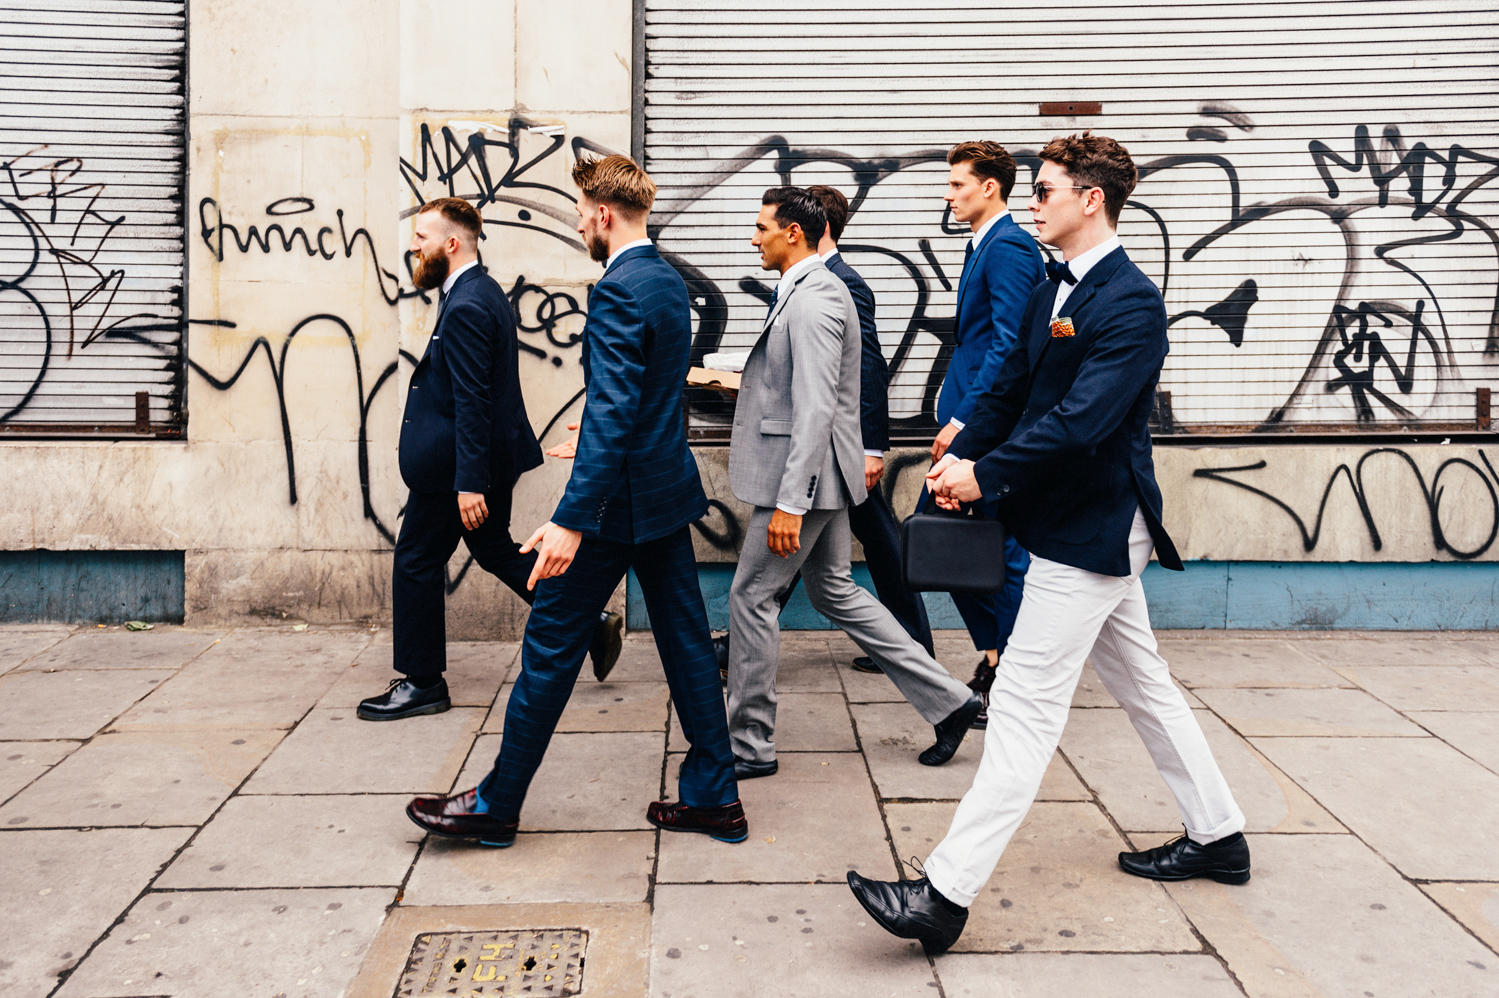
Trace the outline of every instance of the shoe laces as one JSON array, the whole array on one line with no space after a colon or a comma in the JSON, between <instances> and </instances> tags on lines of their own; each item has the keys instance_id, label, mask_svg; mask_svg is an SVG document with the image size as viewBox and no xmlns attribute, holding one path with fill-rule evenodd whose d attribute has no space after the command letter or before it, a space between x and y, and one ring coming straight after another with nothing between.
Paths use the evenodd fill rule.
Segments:
<instances>
[{"instance_id":1,"label":"shoe laces","mask_svg":"<svg viewBox=\"0 0 1499 998\"><path fill-rule=\"evenodd\" d=\"M910 858L905 861L905 865L909 867L913 871L919 874L919 879L925 879L927 878L922 861L914 853Z\"/></svg>"}]
</instances>

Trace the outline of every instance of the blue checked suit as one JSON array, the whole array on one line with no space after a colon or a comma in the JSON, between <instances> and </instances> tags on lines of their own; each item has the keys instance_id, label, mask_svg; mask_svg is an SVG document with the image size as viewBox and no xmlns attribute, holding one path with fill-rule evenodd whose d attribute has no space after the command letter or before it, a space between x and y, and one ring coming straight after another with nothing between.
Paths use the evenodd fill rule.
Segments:
<instances>
[{"instance_id":1,"label":"blue checked suit","mask_svg":"<svg viewBox=\"0 0 1499 998\"><path fill-rule=\"evenodd\" d=\"M679 771L679 799L692 806L717 806L738 800L724 704L688 526L706 512L707 502L686 438L681 399L692 336L688 295L682 279L651 245L620 252L590 294L582 353L586 394L572 476L551 521L584 535L573 563L563 575L539 582L522 647L522 670L507 706L503 741L495 766L478 788L495 815L516 816L575 683L601 611L627 571L633 567L642 588L674 708L690 747Z\"/></svg>"}]
</instances>

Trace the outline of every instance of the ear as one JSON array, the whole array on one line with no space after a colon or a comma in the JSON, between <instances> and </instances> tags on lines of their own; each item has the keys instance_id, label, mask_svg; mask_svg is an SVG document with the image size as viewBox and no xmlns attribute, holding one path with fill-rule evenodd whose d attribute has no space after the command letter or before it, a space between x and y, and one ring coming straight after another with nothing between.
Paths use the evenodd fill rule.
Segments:
<instances>
[{"instance_id":1,"label":"ear","mask_svg":"<svg viewBox=\"0 0 1499 998\"><path fill-rule=\"evenodd\" d=\"M1084 208L1084 213L1091 215L1103 210L1105 206L1105 197L1101 188L1093 187L1087 192Z\"/></svg>"},{"instance_id":2,"label":"ear","mask_svg":"<svg viewBox=\"0 0 1499 998\"><path fill-rule=\"evenodd\" d=\"M805 234L799 223L793 222L783 228L788 244L793 244L805 240Z\"/></svg>"},{"instance_id":3,"label":"ear","mask_svg":"<svg viewBox=\"0 0 1499 998\"><path fill-rule=\"evenodd\" d=\"M614 214L610 206L605 203L600 203L597 208L600 227L605 229L610 228Z\"/></svg>"},{"instance_id":4,"label":"ear","mask_svg":"<svg viewBox=\"0 0 1499 998\"><path fill-rule=\"evenodd\" d=\"M993 178L984 178L981 186L981 190L984 197L997 197L999 190L999 182Z\"/></svg>"}]
</instances>

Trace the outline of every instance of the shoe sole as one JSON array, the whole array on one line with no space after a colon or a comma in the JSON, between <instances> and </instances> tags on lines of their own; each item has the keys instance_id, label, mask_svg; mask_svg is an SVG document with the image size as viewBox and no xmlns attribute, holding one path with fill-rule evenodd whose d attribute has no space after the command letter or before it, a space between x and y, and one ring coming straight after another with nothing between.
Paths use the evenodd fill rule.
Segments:
<instances>
[{"instance_id":1,"label":"shoe sole","mask_svg":"<svg viewBox=\"0 0 1499 998\"><path fill-rule=\"evenodd\" d=\"M741 773L736 771L735 775L736 781L769 777L777 774L778 770L778 764L768 769L757 771L749 771Z\"/></svg>"},{"instance_id":2,"label":"shoe sole","mask_svg":"<svg viewBox=\"0 0 1499 998\"><path fill-rule=\"evenodd\" d=\"M704 834L717 841L733 844L744 842L748 837L747 826L744 832L735 837L714 833L704 829L678 827L661 824L647 817L648 822L658 829L666 831Z\"/></svg>"},{"instance_id":3,"label":"shoe sole","mask_svg":"<svg viewBox=\"0 0 1499 998\"><path fill-rule=\"evenodd\" d=\"M480 845L491 848L508 848L514 844L515 838L503 842L484 840L476 836L450 833L430 828L407 811L406 816L419 828L429 834L440 838L472 841Z\"/></svg>"},{"instance_id":4,"label":"shoe sole","mask_svg":"<svg viewBox=\"0 0 1499 998\"><path fill-rule=\"evenodd\" d=\"M1210 879L1216 882L1228 885L1241 885L1247 883L1251 878L1251 873L1249 869L1238 870L1210 871L1174 876L1162 876L1131 870L1121 865L1121 869L1128 874L1160 882L1178 882L1199 878Z\"/></svg>"},{"instance_id":5,"label":"shoe sole","mask_svg":"<svg viewBox=\"0 0 1499 998\"><path fill-rule=\"evenodd\" d=\"M367 712L362 708L356 708L356 714L359 719L374 721L386 721L402 719L410 717L441 713L451 709L451 701L450 701L410 709L397 713L385 713Z\"/></svg>"},{"instance_id":6,"label":"shoe sole","mask_svg":"<svg viewBox=\"0 0 1499 998\"><path fill-rule=\"evenodd\" d=\"M622 646L624 627L624 622L621 617L616 627L611 628L607 636L601 659L604 664L600 665L600 659L596 658L593 663L593 670L596 680L603 683L615 666L622 652Z\"/></svg>"}]
</instances>

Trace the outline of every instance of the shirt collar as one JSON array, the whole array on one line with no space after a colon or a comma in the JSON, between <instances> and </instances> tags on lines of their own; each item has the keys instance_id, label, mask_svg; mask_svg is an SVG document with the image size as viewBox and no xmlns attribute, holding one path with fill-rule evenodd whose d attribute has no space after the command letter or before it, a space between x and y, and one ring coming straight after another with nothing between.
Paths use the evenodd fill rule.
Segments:
<instances>
[{"instance_id":1,"label":"shirt collar","mask_svg":"<svg viewBox=\"0 0 1499 998\"><path fill-rule=\"evenodd\" d=\"M652 245L650 238L640 238L629 243L621 247L609 255L605 264L606 271L610 268L620 255L629 250L639 247Z\"/></svg>"},{"instance_id":2,"label":"shirt collar","mask_svg":"<svg viewBox=\"0 0 1499 998\"><path fill-rule=\"evenodd\" d=\"M785 290L806 271L816 265L820 265L822 261L818 255L814 253L793 265L784 272L778 281L776 291L778 295Z\"/></svg>"},{"instance_id":3,"label":"shirt collar","mask_svg":"<svg viewBox=\"0 0 1499 998\"><path fill-rule=\"evenodd\" d=\"M449 293L460 276L470 269L476 266L478 262L477 259L467 263L450 273L443 283L441 292L444 296Z\"/></svg>"},{"instance_id":4,"label":"shirt collar","mask_svg":"<svg viewBox=\"0 0 1499 998\"><path fill-rule=\"evenodd\" d=\"M1071 260L1065 262L1077 282L1081 282L1085 275L1099 262L1115 250L1121 248L1122 244L1118 236L1115 235Z\"/></svg>"},{"instance_id":5,"label":"shirt collar","mask_svg":"<svg viewBox=\"0 0 1499 998\"><path fill-rule=\"evenodd\" d=\"M1008 210L1002 210L992 217L979 228L971 237L971 244L975 250L981 245L983 240L989 231L1001 220L1008 217Z\"/></svg>"},{"instance_id":6,"label":"shirt collar","mask_svg":"<svg viewBox=\"0 0 1499 998\"><path fill-rule=\"evenodd\" d=\"M840 252L836 246L826 254L821 254L820 257L825 265L831 266L831 264L840 254Z\"/></svg>"}]
</instances>

